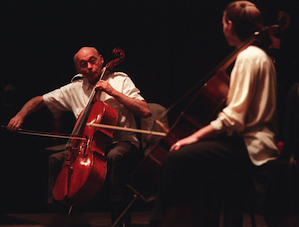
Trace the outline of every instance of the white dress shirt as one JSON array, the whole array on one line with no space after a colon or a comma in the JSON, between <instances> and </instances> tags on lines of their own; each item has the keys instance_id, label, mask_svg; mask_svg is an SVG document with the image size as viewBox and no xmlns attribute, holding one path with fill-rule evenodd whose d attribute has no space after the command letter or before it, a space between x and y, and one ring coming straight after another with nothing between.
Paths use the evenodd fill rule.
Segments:
<instances>
[{"instance_id":1,"label":"white dress shirt","mask_svg":"<svg viewBox=\"0 0 299 227\"><path fill-rule=\"evenodd\" d=\"M275 140L275 133L277 132L276 117L276 71L271 59L263 50L255 46L250 46L238 54L230 78L230 86L227 98L226 106L219 114L216 120L211 122L212 127L220 132L225 131L229 136L236 135L244 137L245 142L251 161L256 165L261 165L269 160L274 159L278 156L278 152Z\"/></svg>"},{"instance_id":2,"label":"white dress shirt","mask_svg":"<svg viewBox=\"0 0 299 227\"><path fill-rule=\"evenodd\" d=\"M90 85L87 79L80 74L78 74L72 79L72 83L68 84L48 93L43 95L43 98L47 106L52 113L63 111L72 111L77 119L82 111L86 106L89 100L90 95L94 86ZM134 99L145 100L140 94L139 88L136 88L134 84L127 74L119 72L115 72L106 79L110 84L113 88L127 96ZM117 125L121 127L136 128L136 125L133 114L129 111L121 104L112 97L104 92L102 92L100 97L97 93L97 99L101 100L118 111L118 120ZM113 141L115 143L119 141L127 141L139 147L139 142L137 138L135 133L115 130L114 132ZM74 79L79 78L78 81Z\"/></svg>"}]
</instances>

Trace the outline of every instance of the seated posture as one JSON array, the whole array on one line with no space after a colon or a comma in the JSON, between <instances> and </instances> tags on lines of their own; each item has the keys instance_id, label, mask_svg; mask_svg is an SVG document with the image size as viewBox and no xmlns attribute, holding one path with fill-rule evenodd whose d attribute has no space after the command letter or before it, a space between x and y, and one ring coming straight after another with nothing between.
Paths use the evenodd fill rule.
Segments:
<instances>
[{"instance_id":1,"label":"seated posture","mask_svg":"<svg viewBox=\"0 0 299 227\"><path fill-rule=\"evenodd\" d=\"M264 193L267 189L268 180L261 177L265 166L273 160L277 159L279 154L276 145L275 136L277 132L276 109L276 71L271 59L258 44L254 43L239 52L230 75L230 83L225 107L219 113L217 118L191 135L178 141L172 146L161 167L160 182L158 194L163 217L162 226L179 226L180 221L187 223L193 221L199 224L189 226L213 226L208 222L213 219L213 212L216 208L215 197L219 192L219 183L222 176L238 173L251 176L257 193L257 199L262 203L264 199ZM228 4L223 13L222 22L224 35L229 45L238 48L257 31L261 31L264 27L262 23L262 16L259 10L253 3L246 1L236 1ZM233 184L242 184L240 181Z\"/></svg>"},{"instance_id":2,"label":"seated posture","mask_svg":"<svg viewBox=\"0 0 299 227\"><path fill-rule=\"evenodd\" d=\"M72 111L76 118L78 117L87 104L91 93L94 87L99 91L96 95L96 99L102 101L117 110L118 116L116 125L128 128L136 128L136 125L133 114L140 117L148 117L150 113L148 105L132 81L127 74L119 72L114 72L107 75L103 80L99 80L103 67L104 59L94 47L83 47L74 55L75 66L79 74L74 77L71 83L42 96L38 96L28 101L18 113L10 121L7 128L12 131L19 129L27 115L45 105L54 113L61 111ZM123 131L114 131L113 137L105 151L108 158L107 169L107 179L109 183L110 199L113 212L121 212L125 201L124 195L126 187L126 183L129 173L129 165L142 156L139 149L139 142L135 133ZM68 150L51 155L49 159L49 195L48 202L52 202L53 198L53 189L55 181L60 171L65 158L68 154Z\"/></svg>"}]
</instances>

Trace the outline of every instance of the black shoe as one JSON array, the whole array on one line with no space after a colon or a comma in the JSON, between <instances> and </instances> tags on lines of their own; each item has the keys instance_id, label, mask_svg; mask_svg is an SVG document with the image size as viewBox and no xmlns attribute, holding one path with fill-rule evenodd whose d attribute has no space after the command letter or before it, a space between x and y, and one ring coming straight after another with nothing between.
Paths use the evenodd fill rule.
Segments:
<instances>
[{"instance_id":1,"label":"black shoe","mask_svg":"<svg viewBox=\"0 0 299 227\"><path fill-rule=\"evenodd\" d=\"M157 219L153 219L149 221L149 223L150 227L160 227L161 223L161 220Z\"/></svg>"},{"instance_id":2,"label":"black shoe","mask_svg":"<svg viewBox=\"0 0 299 227\"><path fill-rule=\"evenodd\" d=\"M66 211L64 210L68 210L68 207L65 205L57 201L52 202L54 203L47 203L45 206L44 212L49 213L60 213Z\"/></svg>"}]
</instances>

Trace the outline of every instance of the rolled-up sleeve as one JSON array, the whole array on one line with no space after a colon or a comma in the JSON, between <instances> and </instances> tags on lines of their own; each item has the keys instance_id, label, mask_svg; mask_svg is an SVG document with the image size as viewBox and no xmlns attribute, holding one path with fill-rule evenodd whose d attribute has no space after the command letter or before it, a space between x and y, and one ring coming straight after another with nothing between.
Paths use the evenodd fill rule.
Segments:
<instances>
[{"instance_id":1,"label":"rolled-up sleeve","mask_svg":"<svg viewBox=\"0 0 299 227\"><path fill-rule=\"evenodd\" d=\"M254 116L256 110L252 109L251 103L255 93L255 85L258 81L257 74L254 66L256 63L254 59L250 57L241 55L237 58L235 66L231 74L230 83L230 87L227 98L226 106L218 115L217 119L211 122L211 124L216 131L222 132L226 132L227 135L231 135L235 132L236 133L243 132L249 119L248 117L252 113ZM260 100L255 100L258 102Z\"/></svg>"}]
</instances>

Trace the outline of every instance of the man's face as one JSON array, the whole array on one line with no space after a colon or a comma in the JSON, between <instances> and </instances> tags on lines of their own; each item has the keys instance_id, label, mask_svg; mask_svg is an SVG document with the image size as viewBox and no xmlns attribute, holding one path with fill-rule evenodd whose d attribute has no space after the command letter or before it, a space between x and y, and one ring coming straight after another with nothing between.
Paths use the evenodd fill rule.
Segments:
<instances>
[{"instance_id":1,"label":"man's face","mask_svg":"<svg viewBox=\"0 0 299 227\"><path fill-rule=\"evenodd\" d=\"M86 47L84 47L80 49L76 55L76 64L75 66L78 72L80 73L89 80L90 84L92 84L96 83L101 72L103 64L103 58L100 54L99 56L97 52L94 48Z\"/></svg>"}]
</instances>

